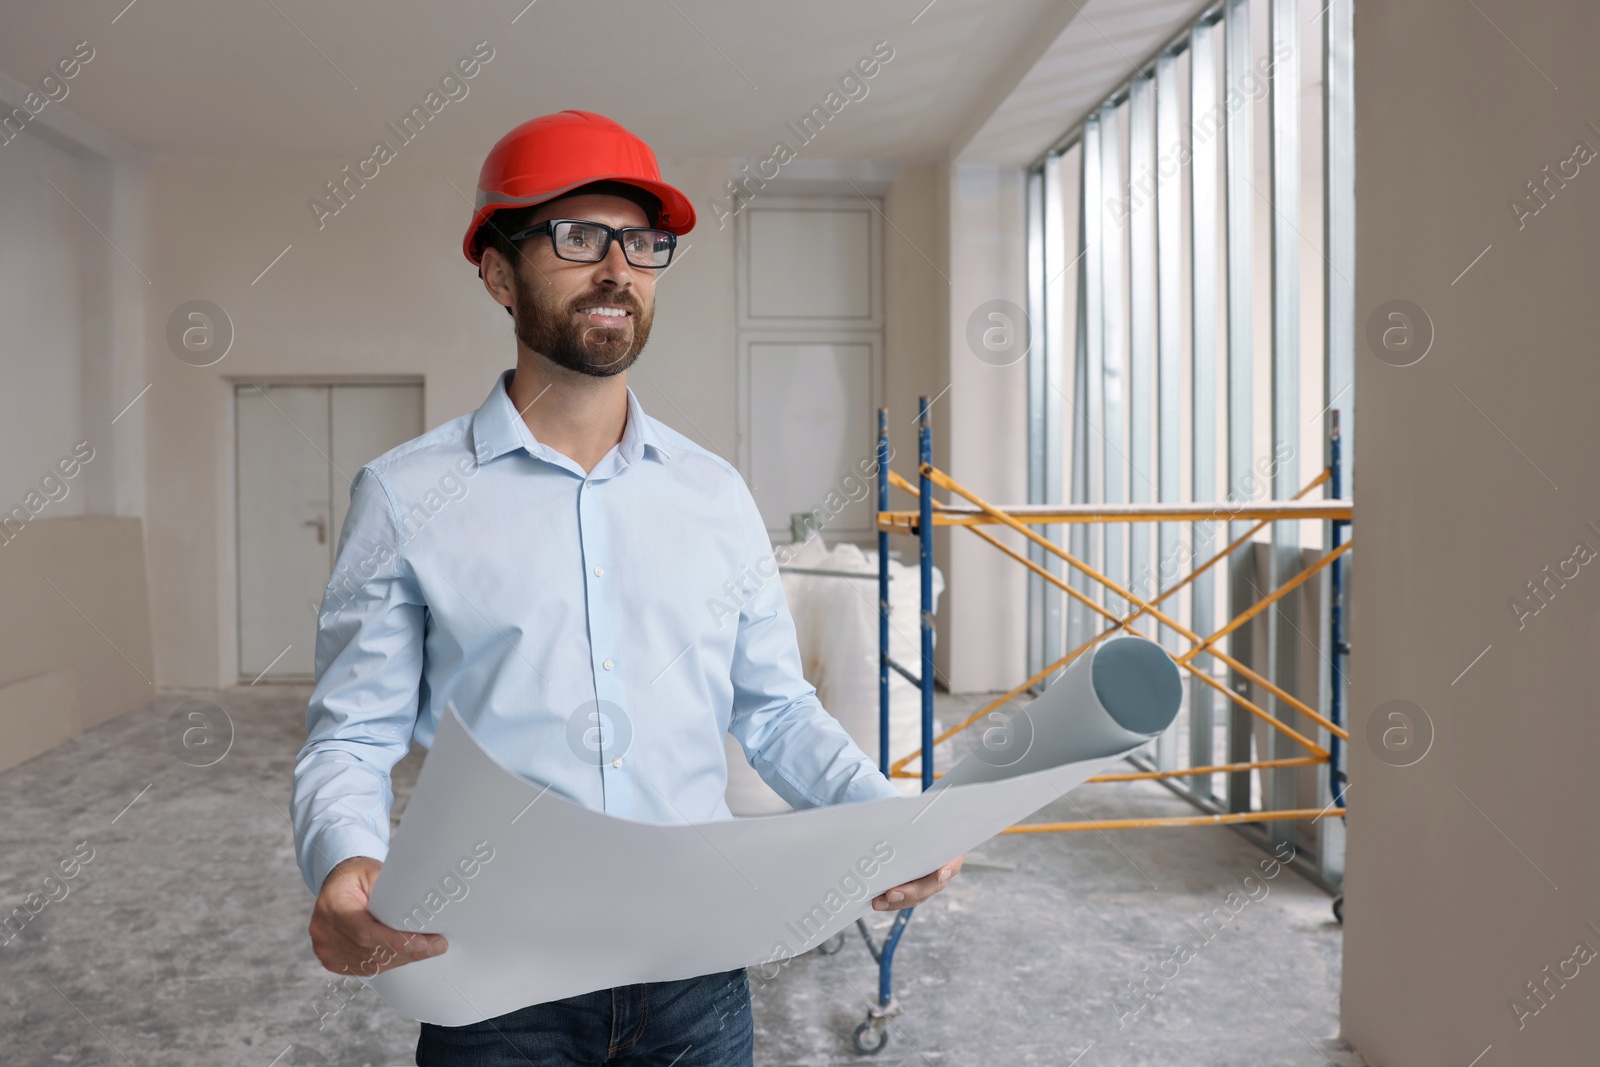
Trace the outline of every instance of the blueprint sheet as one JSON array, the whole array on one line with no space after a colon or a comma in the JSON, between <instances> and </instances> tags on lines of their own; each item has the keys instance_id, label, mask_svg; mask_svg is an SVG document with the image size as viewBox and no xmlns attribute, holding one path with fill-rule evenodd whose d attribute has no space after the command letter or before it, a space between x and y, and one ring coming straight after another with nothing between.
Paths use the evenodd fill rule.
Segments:
<instances>
[{"instance_id":1,"label":"blueprint sheet","mask_svg":"<svg viewBox=\"0 0 1600 1067\"><path fill-rule=\"evenodd\" d=\"M680 979L748 965L774 976L784 960L808 950L871 911L871 899L890 888L923 876L1057 799L1167 729L1177 712L1182 690L1174 662L1152 642L1119 636L1080 656L1046 691L1001 726L973 725L986 737L923 794L756 817L678 825L637 822L579 805L502 767L475 740L452 707L442 721L369 902L370 913L390 927L446 935L448 952L376 975L370 984L390 1005L411 1018L451 1027L473 1023L535 1004L620 985Z\"/></svg>"}]
</instances>

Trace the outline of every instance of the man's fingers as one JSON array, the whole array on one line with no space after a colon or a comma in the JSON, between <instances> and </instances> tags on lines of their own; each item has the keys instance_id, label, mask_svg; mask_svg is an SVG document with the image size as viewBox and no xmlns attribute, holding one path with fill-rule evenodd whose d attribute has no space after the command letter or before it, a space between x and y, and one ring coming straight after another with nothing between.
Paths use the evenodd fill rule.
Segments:
<instances>
[{"instance_id":1,"label":"man's fingers","mask_svg":"<svg viewBox=\"0 0 1600 1067\"><path fill-rule=\"evenodd\" d=\"M394 929L376 921L364 909L357 914L349 916L346 921L348 934L357 947L363 951L363 958L375 960L381 965L392 965L397 961L411 961L427 958L442 953L446 947L446 940L442 935L414 933Z\"/></svg>"},{"instance_id":2,"label":"man's fingers","mask_svg":"<svg viewBox=\"0 0 1600 1067\"><path fill-rule=\"evenodd\" d=\"M372 918L364 908L336 914L330 924L334 943L318 956L328 969L346 973L370 976L395 967L439 954L447 949L447 941L442 935L415 933L393 929Z\"/></svg>"},{"instance_id":3,"label":"man's fingers","mask_svg":"<svg viewBox=\"0 0 1600 1067\"><path fill-rule=\"evenodd\" d=\"M873 900L874 910L895 910L916 906L938 892L960 868L964 859L964 855L924 877L892 888Z\"/></svg>"},{"instance_id":4,"label":"man's fingers","mask_svg":"<svg viewBox=\"0 0 1600 1067\"><path fill-rule=\"evenodd\" d=\"M371 857L353 856L339 863L326 877L313 910L310 933L315 955L327 970L337 973L367 977L398 966L437 955L448 949L443 935L415 933L390 928L373 918L365 906L383 863Z\"/></svg>"},{"instance_id":5,"label":"man's fingers","mask_svg":"<svg viewBox=\"0 0 1600 1067\"><path fill-rule=\"evenodd\" d=\"M892 889L886 894L891 900L896 900L898 894L902 894L906 897L923 897L935 891L942 885L946 878L940 876L940 871L934 873Z\"/></svg>"}]
</instances>

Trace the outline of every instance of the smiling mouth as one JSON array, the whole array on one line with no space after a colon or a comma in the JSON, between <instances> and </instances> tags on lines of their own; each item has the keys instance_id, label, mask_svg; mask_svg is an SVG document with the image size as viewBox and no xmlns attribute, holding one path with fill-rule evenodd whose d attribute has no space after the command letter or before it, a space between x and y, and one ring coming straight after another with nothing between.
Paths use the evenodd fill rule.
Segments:
<instances>
[{"instance_id":1,"label":"smiling mouth","mask_svg":"<svg viewBox=\"0 0 1600 1067\"><path fill-rule=\"evenodd\" d=\"M596 305L578 309L578 313L598 324L609 325L619 325L627 321L631 313L628 309L619 306L609 305Z\"/></svg>"}]
</instances>

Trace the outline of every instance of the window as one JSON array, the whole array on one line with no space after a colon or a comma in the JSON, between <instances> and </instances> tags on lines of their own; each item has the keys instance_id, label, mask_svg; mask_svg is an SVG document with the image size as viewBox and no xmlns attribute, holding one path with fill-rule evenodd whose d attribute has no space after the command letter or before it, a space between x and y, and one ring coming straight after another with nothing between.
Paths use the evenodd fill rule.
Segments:
<instances>
[{"instance_id":1,"label":"window","mask_svg":"<svg viewBox=\"0 0 1600 1067\"><path fill-rule=\"evenodd\" d=\"M1351 0L1301 6L1294 0L1227 0L1208 11L1080 120L1028 173L1030 485L1031 503L1203 503L1292 498L1325 469L1334 424L1343 443L1342 497L1350 498L1353 266ZM1213 521L1069 524L1041 531L1143 599L1169 589L1252 524ZM1327 522L1303 519L1270 523L1249 546L1179 591L1162 608L1196 632L1208 635L1319 554L1334 533ZM1326 711L1342 679L1327 654L1328 578L1325 572L1227 639L1229 651L1311 706ZM1172 769L1270 759L1304 754L1195 678L1180 723L1156 745L1155 766ZM1328 764L1178 779L1196 802L1216 810L1319 807L1326 803ZM1101 616L1033 575L1030 579L1030 672L1037 672L1107 627ZM1068 583L1119 616L1129 609L1122 599L1074 572ZM1214 678L1237 692L1261 689L1210 660ZM1336 881L1343 849L1330 843L1320 851L1325 875ZM1143 629L1176 651L1190 646L1167 626ZM1279 717L1302 717L1260 691L1250 698ZM1326 834L1320 825L1282 824L1281 836ZM1060 576L1062 562L1035 549L1033 561Z\"/></svg>"}]
</instances>

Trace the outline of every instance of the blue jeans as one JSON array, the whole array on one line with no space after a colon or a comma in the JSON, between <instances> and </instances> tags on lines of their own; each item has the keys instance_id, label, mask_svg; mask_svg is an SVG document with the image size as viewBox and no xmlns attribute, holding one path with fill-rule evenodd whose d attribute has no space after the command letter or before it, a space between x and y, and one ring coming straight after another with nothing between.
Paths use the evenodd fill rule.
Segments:
<instances>
[{"instance_id":1,"label":"blue jeans","mask_svg":"<svg viewBox=\"0 0 1600 1067\"><path fill-rule=\"evenodd\" d=\"M467 1026L451 1027L422 1023L416 1055L417 1067L597 1067L601 1065L636 1065L640 1067L749 1067L753 1062L753 1025L748 977L744 968L687 979L616 987L531 1006Z\"/></svg>"}]
</instances>

